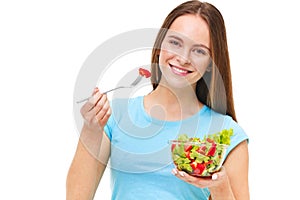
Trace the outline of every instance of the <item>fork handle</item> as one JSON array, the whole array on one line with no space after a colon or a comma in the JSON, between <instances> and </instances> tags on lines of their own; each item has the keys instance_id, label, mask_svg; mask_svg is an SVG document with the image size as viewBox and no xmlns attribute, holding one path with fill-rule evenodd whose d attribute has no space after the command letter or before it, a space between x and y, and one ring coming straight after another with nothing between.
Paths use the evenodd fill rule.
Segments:
<instances>
[{"instance_id":1,"label":"fork handle","mask_svg":"<svg viewBox=\"0 0 300 200\"><path fill-rule=\"evenodd\" d=\"M105 94L118 89L125 88L131 88L128 86L129 87L124 86L120 86L106 91L102 94Z\"/></svg>"},{"instance_id":2,"label":"fork handle","mask_svg":"<svg viewBox=\"0 0 300 200\"><path fill-rule=\"evenodd\" d=\"M90 97L83 99L76 102L78 104L89 100Z\"/></svg>"},{"instance_id":3,"label":"fork handle","mask_svg":"<svg viewBox=\"0 0 300 200\"><path fill-rule=\"evenodd\" d=\"M106 91L101 94L106 94L112 91L123 88L130 88L130 86L126 87L124 86L121 86L114 88ZM88 98L85 98L76 102L77 104L80 103L84 102L89 100L90 97L86 97Z\"/></svg>"}]
</instances>

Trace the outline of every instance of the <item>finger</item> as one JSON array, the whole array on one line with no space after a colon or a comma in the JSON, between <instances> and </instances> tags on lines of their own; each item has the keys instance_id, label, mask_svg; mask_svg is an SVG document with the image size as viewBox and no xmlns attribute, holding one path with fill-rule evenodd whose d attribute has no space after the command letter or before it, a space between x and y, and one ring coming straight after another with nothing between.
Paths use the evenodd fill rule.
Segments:
<instances>
[{"instance_id":1,"label":"finger","mask_svg":"<svg viewBox=\"0 0 300 200\"><path fill-rule=\"evenodd\" d=\"M212 175L212 180L214 180L214 181L218 179L218 174L216 173Z\"/></svg>"},{"instance_id":2,"label":"finger","mask_svg":"<svg viewBox=\"0 0 300 200\"><path fill-rule=\"evenodd\" d=\"M96 87L95 87L90 98L89 97L88 101L91 100L93 100L91 98L96 95L99 91L100 90ZM92 101L90 101L90 102L91 102Z\"/></svg>"},{"instance_id":3,"label":"finger","mask_svg":"<svg viewBox=\"0 0 300 200\"><path fill-rule=\"evenodd\" d=\"M100 92L99 91L98 87L95 87L93 91L92 96L96 94L96 92Z\"/></svg>"},{"instance_id":4,"label":"finger","mask_svg":"<svg viewBox=\"0 0 300 200\"><path fill-rule=\"evenodd\" d=\"M92 97L91 95L91 99L90 97L87 103L88 105L90 102L90 106L93 106L89 109L91 110L94 108L92 107L95 107L99 101L100 101L103 96L103 94L98 90Z\"/></svg>"},{"instance_id":5,"label":"finger","mask_svg":"<svg viewBox=\"0 0 300 200\"><path fill-rule=\"evenodd\" d=\"M108 103L107 96L105 94L101 96L99 100L96 104L94 109L95 113L95 115L99 115L98 114L103 108L106 103L107 101Z\"/></svg>"},{"instance_id":6,"label":"finger","mask_svg":"<svg viewBox=\"0 0 300 200\"><path fill-rule=\"evenodd\" d=\"M178 171L177 169L173 169L172 172L175 176L184 181L196 186L200 188L204 188L210 186L212 184L212 180L208 178L204 178L192 176L183 171Z\"/></svg>"},{"instance_id":7,"label":"finger","mask_svg":"<svg viewBox=\"0 0 300 200\"><path fill-rule=\"evenodd\" d=\"M99 100L95 106L89 111L85 113L84 118L87 123L91 125L93 124L94 125L103 127L106 123L110 115L111 111L109 111L110 107L109 100L108 102L107 96L102 94L101 98ZM105 115L109 115L104 119L103 119Z\"/></svg>"},{"instance_id":8,"label":"finger","mask_svg":"<svg viewBox=\"0 0 300 200\"><path fill-rule=\"evenodd\" d=\"M212 175L212 180L214 181L223 179L226 175L226 171L224 166L222 166L220 171L217 172Z\"/></svg>"},{"instance_id":9,"label":"finger","mask_svg":"<svg viewBox=\"0 0 300 200\"><path fill-rule=\"evenodd\" d=\"M191 176L185 172L184 171L180 171L176 169L173 169L172 173L176 176L182 180L183 180L190 183L194 182L196 178L192 176Z\"/></svg>"},{"instance_id":10,"label":"finger","mask_svg":"<svg viewBox=\"0 0 300 200\"><path fill-rule=\"evenodd\" d=\"M99 111L96 115L97 120L99 121L103 119L103 118L106 114L110 106L109 103L109 101L107 100L103 103L104 104L99 106L101 107ZM101 99L99 102L100 104Z\"/></svg>"},{"instance_id":11,"label":"finger","mask_svg":"<svg viewBox=\"0 0 300 200\"><path fill-rule=\"evenodd\" d=\"M99 121L100 126L103 127L105 126L111 114L111 108L109 107L107 111L104 115L102 119L100 120Z\"/></svg>"},{"instance_id":12,"label":"finger","mask_svg":"<svg viewBox=\"0 0 300 200\"><path fill-rule=\"evenodd\" d=\"M102 95L99 91L98 89L93 95L94 96L91 96L87 102L82 106L81 111L82 115L83 115L92 110L98 102L102 96Z\"/></svg>"}]
</instances>

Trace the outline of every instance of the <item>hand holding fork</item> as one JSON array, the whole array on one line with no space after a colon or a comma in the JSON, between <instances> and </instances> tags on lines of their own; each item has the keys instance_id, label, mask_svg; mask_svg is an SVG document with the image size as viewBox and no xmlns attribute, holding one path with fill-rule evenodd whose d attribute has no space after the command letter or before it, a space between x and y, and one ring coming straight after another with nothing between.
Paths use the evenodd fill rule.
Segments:
<instances>
[{"instance_id":1,"label":"hand holding fork","mask_svg":"<svg viewBox=\"0 0 300 200\"><path fill-rule=\"evenodd\" d=\"M123 88L131 88L135 86L141 81L143 77L149 78L151 75L151 74L148 70L141 68L139 68L139 75L137 77L130 85L126 86L119 86L117 87L104 92L101 94L105 94L112 91ZM89 100L90 97L86 97L88 98L85 98L76 102L77 103L81 103L86 101Z\"/></svg>"}]
</instances>

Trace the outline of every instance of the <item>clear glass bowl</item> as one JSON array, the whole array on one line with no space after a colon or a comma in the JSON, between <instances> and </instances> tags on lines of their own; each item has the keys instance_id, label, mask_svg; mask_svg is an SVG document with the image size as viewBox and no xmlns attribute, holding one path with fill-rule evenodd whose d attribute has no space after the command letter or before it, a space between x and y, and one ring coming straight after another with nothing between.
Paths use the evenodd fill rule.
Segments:
<instances>
[{"instance_id":1,"label":"clear glass bowl","mask_svg":"<svg viewBox=\"0 0 300 200\"><path fill-rule=\"evenodd\" d=\"M219 171L224 161L224 160L228 146L223 144L218 144L213 141L197 142L189 141L185 142L176 140L172 140L168 142L171 144L171 152L173 161L178 170L183 171L193 176L206 177L212 176L213 173Z\"/></svg>"}]
</instances>

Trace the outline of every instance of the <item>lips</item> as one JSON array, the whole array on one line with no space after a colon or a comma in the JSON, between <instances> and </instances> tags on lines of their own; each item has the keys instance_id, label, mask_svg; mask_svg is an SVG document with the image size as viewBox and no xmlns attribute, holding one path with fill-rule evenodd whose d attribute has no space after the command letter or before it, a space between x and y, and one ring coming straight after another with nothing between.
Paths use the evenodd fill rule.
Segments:
<instances>
[{"instance_id":1,"label":"lips","mask_svg":"<svg viewBox=\"0 0 300 200\"><path fill-rule=\"evenodd\" d=\"M185 76L190 73L193 72L188 70L187 70L183 68L181 68L171 64L169 64L170 68L171 68L172 72L178 75Z\"/></svg>"}]
</instances>

